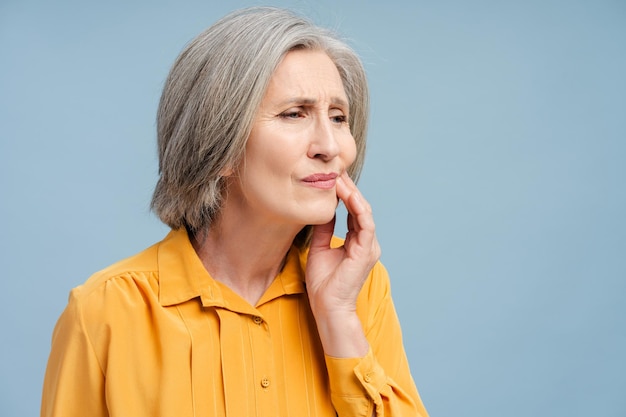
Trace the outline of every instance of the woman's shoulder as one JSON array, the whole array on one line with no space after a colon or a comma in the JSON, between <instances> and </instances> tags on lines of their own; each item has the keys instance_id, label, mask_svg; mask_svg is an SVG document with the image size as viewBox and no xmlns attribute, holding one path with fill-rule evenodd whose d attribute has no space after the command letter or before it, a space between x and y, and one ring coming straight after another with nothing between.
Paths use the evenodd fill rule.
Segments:
<instances>
[{"instance_id":1,"label":"woman's shoulder","mask_svg":"<svg viewBox=\"0 0 626 417\"><path fill-rule=\"evenodd\" d=\"M74 298L78 301L90 299L99 295L111 297L120 292L127 293L142 287L153 288L156 292L158 288L158 250L159 242L142 251L134 255L119 261L91 275L84 283L73 289L70 298Z\"/></svg>"},{"instance_id":2,"label":"woman's shoulder","mask_svg":"<svg viewBox=\"0 0 626 417\"><path fill-rule=\"evenodd\" d=\"M158 243L135 255L117 262L102 270L95 273L82 284L72 289L70 293L68 303L56 324L53 339L62 344L71 343L71 340L85 338L101 362L107 359L107 351L112 345L120 346L125 345L137 329L150 327L149 312L154 311L159 307L158 256Z\"/></svg>"}]
</instances>

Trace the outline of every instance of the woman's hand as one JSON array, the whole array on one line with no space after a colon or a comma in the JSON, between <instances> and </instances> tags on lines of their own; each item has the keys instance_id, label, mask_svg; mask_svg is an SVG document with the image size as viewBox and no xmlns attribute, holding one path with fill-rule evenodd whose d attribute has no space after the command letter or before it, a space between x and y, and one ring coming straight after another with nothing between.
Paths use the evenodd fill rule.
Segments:
<instances>
[{"instance_id":1,"label":"woman's hand","mask_svg":"<svg viewBox=\"0 0 626 417\"><path fill-rule=\"evenodd\" d=\"M368 345L356 313L356 299L370 271L380 256L380 249L375 233L375 227L371 208L349 176L345 172L337 180L336 188L338 198L343 201L348 213L348 230L343 247L331 248L330 244L334 229L334 218L328 224L314 226L306 270L306 280L308 296L326 354L337 357L358 357L367 353Z\"/></svg>"}]
</instances>

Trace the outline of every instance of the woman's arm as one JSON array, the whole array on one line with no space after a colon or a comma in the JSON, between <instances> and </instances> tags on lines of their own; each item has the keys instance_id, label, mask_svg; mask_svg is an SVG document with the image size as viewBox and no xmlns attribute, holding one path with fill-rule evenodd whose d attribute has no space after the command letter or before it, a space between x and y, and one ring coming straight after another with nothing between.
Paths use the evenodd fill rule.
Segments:
<instances>
[{"instance_id":1,"label":"woman's arm","mask_svg":"<svg viewBox=\"0 0 626 417\"><path fill-rule=\"evenodd\" d=\"M361 289L370 271L380 257L380 249L375 234L375 227L370 206L345 172L337 181L337 195L344 203L348 211L348 230L343 247L331 248L330 244L334 230L334 219L327 224L314 227L307 263L306 274L307 291L313 313L315 317L324 350L327 355L340 358L361 357L367 353L369 347L356 312L356 302Z\"/></svg>"},{"instance_id":2,"label":"woman's arm","mask_svg":"<svg viewBox=\"0 0 626 417\"><path fill-rule=\"evenodd\" d=\"M331 248L330 243L334 229L334 220L327 224L315 227L307 262L306 275L307 291L326 358L333 402L340 416L427 416L411 377L403 346L400 327L391 298L387 273L378 261L380 250L375 234L375 228L371 208L349 177L345 173L337 182L337 195L344 203L348 211L348 231L343 247ZM364 317L359 316L362 311L373 311Z\"/></svg>"},{"instance_id":3,"label":"woman's arm","mask_svg":"<svg viewBox=\"0 0 626 417\"><path fill-rule=\"evenodd\" d=\"M108 416L104 394L104 375L91 344L85 331L80 309L80 302L75 295L80 290L76 289L72 291L68 305L56 324L53 334L51 352L49 358L44 381L41 409L41 417L80 417L78 416L103 417Z\"/></svg>"}]
</instances>

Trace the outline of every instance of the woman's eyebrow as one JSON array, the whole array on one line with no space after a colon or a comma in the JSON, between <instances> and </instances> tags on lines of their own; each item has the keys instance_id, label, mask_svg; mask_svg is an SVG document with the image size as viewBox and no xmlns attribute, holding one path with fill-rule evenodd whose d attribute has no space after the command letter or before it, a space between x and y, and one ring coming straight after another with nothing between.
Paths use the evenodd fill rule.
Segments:
<instances>
[{"instance_id":1,"label":"woman's eyebrow","mask_svg":"<svg viewBox=\"0 0 626 417\"><path fill-rule=\"evenodd\" d=\"M292 105L313 106L319 101L316 99L304 97L293 97L279 103L280 106ZM348 107L348 103L345 99L338 97L331 97L331 105L336 105L342 107Z\"/></svg>"}]
</instances>

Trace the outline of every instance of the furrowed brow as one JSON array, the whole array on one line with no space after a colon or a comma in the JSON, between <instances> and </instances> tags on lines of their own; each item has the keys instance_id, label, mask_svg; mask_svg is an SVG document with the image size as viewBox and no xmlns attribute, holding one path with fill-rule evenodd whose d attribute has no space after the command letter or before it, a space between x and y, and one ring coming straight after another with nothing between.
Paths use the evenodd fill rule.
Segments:
<instances>
[{"instance_id":1,"label":"furrowed brow","mask_svg":"<svg viewBox=\"0 0 626 417\"><path fill-rule=\"evenodd\" d=\"M318 102L316 99L302 97L295 97L284 101L280 104L284 106L289 105L313 106ZM348 108L348 102L340 97L332 97L331 100L331 104L336 106Z\"/></svg>"}]
</instances>

